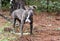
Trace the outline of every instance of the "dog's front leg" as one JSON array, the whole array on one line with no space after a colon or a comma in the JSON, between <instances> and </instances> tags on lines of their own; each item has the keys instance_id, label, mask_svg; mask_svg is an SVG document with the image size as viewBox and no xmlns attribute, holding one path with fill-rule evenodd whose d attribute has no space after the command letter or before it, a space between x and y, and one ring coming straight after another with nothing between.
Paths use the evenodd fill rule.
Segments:
<instances>
[{"instance_id":1,"label":"dog's front leg","mask_svg":"<svg viewBox=\"0 0 60 41\"><path fill-rule=\"evenodd\" d=\"M20 29L21 36L23 36L23 32L24 20L21 20Z\"/></svg>"}]
</instances>

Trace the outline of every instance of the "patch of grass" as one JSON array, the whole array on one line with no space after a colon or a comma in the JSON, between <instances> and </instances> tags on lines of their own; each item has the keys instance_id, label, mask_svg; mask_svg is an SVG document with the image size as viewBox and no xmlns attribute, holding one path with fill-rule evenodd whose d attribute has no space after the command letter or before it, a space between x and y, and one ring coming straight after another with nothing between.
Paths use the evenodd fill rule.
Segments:
<instances>
[{"instance_id":1,"label":"patch of grass","mask_svg":"<svg viewBox=\"0 0 60 41\"><path fill-rule=\"evenodd\" d=\"M11 23L10 22L6 22L1 28L0 26L0 41L10 41L11 40L12 41L16 39L16 35L9 33L10 32L5 32L3 31L5 27L10 27L11 25Z\"/></svg>"},{"instance_id":2,"label":"patch of grass","mask_svg":"<svg viewBox=\"0 0 60 41\"><path fill-rule=\"evenodd\" d=\"M5 33L1 33L0 36L0 41L6 41L15 40L16 38L16 36L10 33L6 32Z\"/></svg>"},{"instance_id":3,"label":"patch of grass","mask_svg":"<svg viewBox=\"0 0 60 41\"><path fill-rule=\"evenodd\" d=\"M5 38L3 39L0 40L1 41L9 41Z\"/></svg>"},{"instance_id":4,"label":"patch of grass","mask_svg":"<svg viewBox=\"0 0 60 41\"><path fill-rule=\"evenodd\" d=\"M0 33L4 31L2 30L6 27L12 26L11 25L11 23L10 22L6 22L1 28L0 26Z\"/></svg>"}]
</instances>

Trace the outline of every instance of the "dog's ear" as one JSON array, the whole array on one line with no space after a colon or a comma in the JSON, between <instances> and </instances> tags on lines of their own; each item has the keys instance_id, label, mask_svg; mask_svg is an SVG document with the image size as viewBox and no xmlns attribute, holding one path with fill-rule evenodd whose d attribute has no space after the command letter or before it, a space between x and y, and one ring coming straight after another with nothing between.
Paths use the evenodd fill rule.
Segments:
<instances>
[{"instance_id":1,"label":"dog's ear","mask_svg":"<svg viewBox=\"0 0 60 41\"><path fill-rule=\"evenodd\" d=\"M34 5L33 4L33 8L36 9L38 7Z\"/></svg>"}]
</instances>

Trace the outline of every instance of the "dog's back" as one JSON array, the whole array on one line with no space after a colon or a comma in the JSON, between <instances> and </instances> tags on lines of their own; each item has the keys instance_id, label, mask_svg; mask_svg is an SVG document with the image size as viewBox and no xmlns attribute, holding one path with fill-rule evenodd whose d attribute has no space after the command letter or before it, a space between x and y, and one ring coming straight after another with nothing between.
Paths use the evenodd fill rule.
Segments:
<instances>
[{"instance_id":1,"label":"dog's back","mask_svg":"<svg viewBox=\"0 0 60 41\"><path fill-rule=\"evenodd\" d=\"M15 18L19 18L20 20L26 17L27 17L28 14L26 13L29 11L22 9L18 9L14 11L13 10L12 16L13 20Z\"/></svg>"}]
</instances>

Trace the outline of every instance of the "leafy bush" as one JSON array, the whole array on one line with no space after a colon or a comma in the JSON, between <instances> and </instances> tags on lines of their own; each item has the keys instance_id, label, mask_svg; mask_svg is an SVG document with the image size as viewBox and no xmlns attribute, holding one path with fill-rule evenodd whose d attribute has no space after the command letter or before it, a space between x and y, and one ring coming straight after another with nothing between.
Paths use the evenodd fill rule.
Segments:
<instances>
[{"instance_id":1,"label":"leafy bush","mask_svg":"<svg viewBox=\"0 0 60 41\"><path fill-rule=\"evenodd\" d=\"M56 1L52 2L53 1L49 1L48 10L50 12L55 12L59 10L60 10L60 2Z\"/></svg>"},{"instance_id":2,"label":"leafy bush","mask_svg":"<svg viewBox=\"0 0 60 41\"><path fill-rule=\"evenodd\" d=\"M9 9L10 5L9 1L11 0L2 0L2 9L4 10L5 9Z\"/></svg>"},{"instance_id":3,"label":"leafy bush","mask_svg":"<svg viewBox=\"0 0 60 41\"><path fill-rule=\"evenodd\" d=\"M29 5L37 5L38 6L37 11L40 11L38 12L43 11L47 11L48 9L49 12L53 12L60 11L60 4L59 0L55 1L57 0L49 0L48 2L49 4L47 6L47 0L26 0L26 4ZM5 9L6 7L6 9L10 7L9 0L3 0L2 3L2 8ZM48 7L48 8L47 9L47 7Z\"/></svg>"}]
</instances>

